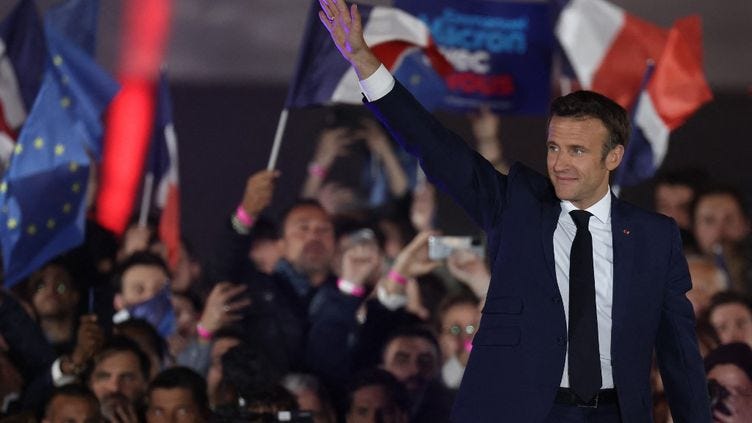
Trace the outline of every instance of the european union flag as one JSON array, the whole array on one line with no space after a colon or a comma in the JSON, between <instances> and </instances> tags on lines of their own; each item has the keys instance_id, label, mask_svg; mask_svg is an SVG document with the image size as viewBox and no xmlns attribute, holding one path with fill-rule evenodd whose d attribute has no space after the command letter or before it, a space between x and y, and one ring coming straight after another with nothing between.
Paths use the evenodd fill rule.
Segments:
<instances>
[{"instance_id":1,"label":"european union flag","mask_svg":"<svg viewBox=\"0 0 752 423\"><path fill-rule=\"evenodd\" d=\"M45 26L48 53L40 89L18 139L9 169L0 185L0 241L2 245L6 287L14 285L49 260L82 242L84 238L87 184L92 156L97 157L101 150L102 123L101 118L104 109L117 91L117 84L86 54L57 33L52 27Z\"/></svg>"}]
</instances>

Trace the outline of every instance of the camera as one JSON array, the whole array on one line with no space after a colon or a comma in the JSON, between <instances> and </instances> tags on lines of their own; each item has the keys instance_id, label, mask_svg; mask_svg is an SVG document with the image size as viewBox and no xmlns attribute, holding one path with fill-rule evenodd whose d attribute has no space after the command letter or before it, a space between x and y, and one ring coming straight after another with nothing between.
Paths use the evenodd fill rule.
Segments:
<instances>
[{"instance_id":1,"label":"camera","mask_svg":"<svg viewBox=\"0 0 752 423\"><path fill-rule=\"evenodd\" d=\"M429 249L428 253L430 260L443 260L450 256L454 250L467 250L472 252L480 257L484 257L485 251L484 247L480 238L468 236L430 236L428 242Z\"/></svg>"},{"instance_id":2,"label":"camera","mask_svg":"<svg viewBox=\"0 0 752 423\"><path fill-rule=\"evenodd\" d=\"M708 382L708 388L710 397L711 411L717 411L723 414L727 415L731 415L731 413L724 401L724 400L730 396L730 392L722 385L714 379L710 379Z\"/></svg>"}]
</instances>

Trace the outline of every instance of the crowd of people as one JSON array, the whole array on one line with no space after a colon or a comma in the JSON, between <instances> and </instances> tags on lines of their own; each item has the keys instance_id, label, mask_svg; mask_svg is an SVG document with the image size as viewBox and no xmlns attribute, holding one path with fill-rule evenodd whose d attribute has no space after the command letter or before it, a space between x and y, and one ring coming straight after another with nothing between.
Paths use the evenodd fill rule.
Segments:
<instances>
[{"instance_id":1,"label":"crowd of people","mask_svg":"<svg viewBox=\"0 0 752 423\"><path fill-rule=\"evenodd\" d=\"M86 244L45 264L22 283L0 293L0 408L3 421L93 422L106 420L119 423L177 421L446 422L470 355L490 280L489 259L476 249L456 248L443 260L429 255L429 243L442 241L435 226L436 190L374 120L362 118L323 129L299 198L280 216L266 216L280 176L276 171L260 171L250 175L237 209L229 211L221 243L210 257L196 257L188 242L183 242L178 262L168 265L164 248L151 226L132 225L119 241L90 222ZM725 422L752 422L752 236L747 199L734 187L718 184L700 170L679 170L661 175L655 179L655 209L679 223L693 286L687 294L694 308L698 340L705 360L712 406ZM500 173L509 170L499 135L499 118L486 109L470 116L477 149ZM338 160L348 160L356 145L363 148L369 161L362 174L335 178L329 172ZM660 423L671 421L657 368L653 378L654 419Z\"/></svg>"}]
</instances>

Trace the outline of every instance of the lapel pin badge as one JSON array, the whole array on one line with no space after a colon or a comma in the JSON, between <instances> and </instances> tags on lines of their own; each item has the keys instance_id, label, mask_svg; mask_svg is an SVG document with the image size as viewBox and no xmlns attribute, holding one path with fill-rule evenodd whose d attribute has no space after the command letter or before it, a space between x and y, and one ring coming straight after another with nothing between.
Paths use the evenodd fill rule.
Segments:
<instances>
[{"instance_id":1,"label":"lapel pin badge","mask_svg":"<svg viewBox=\"0 0 752 423\"><path fill-rule=\"evenodd\" d=\"M623 229L623 234L626 235L630 235L630 230L628 229Z\"/></svg>"}]
</instances>

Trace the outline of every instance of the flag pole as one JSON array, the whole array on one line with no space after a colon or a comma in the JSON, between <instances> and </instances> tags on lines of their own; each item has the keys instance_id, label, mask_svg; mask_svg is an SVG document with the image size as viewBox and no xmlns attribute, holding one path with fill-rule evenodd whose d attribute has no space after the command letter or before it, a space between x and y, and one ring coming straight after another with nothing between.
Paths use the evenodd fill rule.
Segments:
<instances>
[{"instance_id":1,"label":"flag pole","mask_svg":"<svg viewBox=\"0 0 752 423\"><path fill-rule=\"evenodd\" d=\"M285 107L281 112L274 138L274 140L272 148L267 167L267 170L271 171L275 169L279 151L286 126L289 110Z\"/></svg>"},{"instance_id":2,"label":"flag pole","mask_svg":"<svg viewBox=\"0 0 752 423\"><path fill-rule=\"evenodd\" d=\"M140 210L138 224L139 227L146 227L147 225L148 213L151 205L151 201L152 197L154 176L152 172L147 172L144 178L144 186Z\"/></svg>"}]
</instances>

